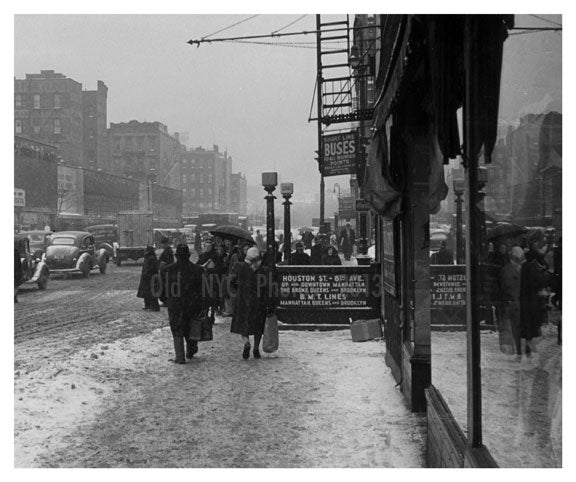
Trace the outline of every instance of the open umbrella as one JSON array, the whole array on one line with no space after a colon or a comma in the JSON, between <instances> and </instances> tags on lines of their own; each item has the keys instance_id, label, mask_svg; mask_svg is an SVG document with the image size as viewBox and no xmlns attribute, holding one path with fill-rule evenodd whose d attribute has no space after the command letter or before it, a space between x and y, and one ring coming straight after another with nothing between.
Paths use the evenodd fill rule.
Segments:
<instances>
[{"instance_id":1,"label":"open umbrella","mask_svg":"<svg viewBox=\"0 0 576 482\"><path fill-rule=\"evenodd\" d=\"M299 230L300 233L307 232L314 232L314 229L309 227L300 227Z\"/></svg>"},{"instance_id":2,"label":"open umbrella","mask_svg":"<svg viewBox=\"0 0 576 482\"><path fill-rule=\"evenodd\" d=\"M253 243L255 243L249 231L237 226L231 225L222 225L214 228L210 230L210 233L223 239L229 239L234 240L239 239Z\"/></svg>"},{"instance_id":3,"label":"open umbrella","mask_svg":"<svg viewBox=\"0 0 576 482\"><path fill-rule=\"evenodd\" d=\"M526 228L512 223L500 222L494 227L488 230L487 237L488 239L501 238L510 238L519 236L529 231Z\"/></svg>"}]
</instances>

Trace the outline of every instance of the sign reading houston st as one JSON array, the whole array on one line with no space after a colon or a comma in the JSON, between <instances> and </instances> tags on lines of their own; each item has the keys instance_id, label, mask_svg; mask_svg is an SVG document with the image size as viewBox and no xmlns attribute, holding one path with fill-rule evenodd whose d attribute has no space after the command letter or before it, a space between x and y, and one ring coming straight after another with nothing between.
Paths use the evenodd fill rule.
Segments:
<instances>
[{"instance_id":1,"label":"sign reading houston st","mask_svg":"<svg viewBox=\"0 0 576 482\"><path fill-rule=\"evenodd\" d=\"M325 177L351 174L356 174L357 140L357 131L322 136L323 166L323 174Z\"/></svg>"}]
</instances>

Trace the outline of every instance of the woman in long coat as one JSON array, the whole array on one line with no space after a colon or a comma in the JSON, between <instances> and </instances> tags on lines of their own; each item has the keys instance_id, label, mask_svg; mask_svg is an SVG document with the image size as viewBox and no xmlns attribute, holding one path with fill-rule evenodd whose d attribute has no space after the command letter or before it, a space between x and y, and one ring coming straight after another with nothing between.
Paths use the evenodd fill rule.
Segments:
<instances>
[{"instance_id":1,"label":"woman in long coat","mask_svg":"<svg viewBox=\"0 0 576 482\"><path fill-rule=\"evenodd\" d=\"M158 282L158 270L159 264L153 246L147 246L145 254L137 297L144 299L144 310L156 311L160 310L157 296L158 288L152 284Z\"/></svg>"},{"instance_id":2,"label":"woman in long coat","mask_svg":"<svg viewBox=\"0 0 576 482\"><path fill-rule=\"evenodd\" d=\"M243 262L237 262L231 274L231 287L237 291L236 302L230 332L240 334L244 343L243 358L248 360L251 346L249 336L254 336L254 347L253 352L254 358L260 358L259 346L264 330L264 325L268 311L270 298L269 293L271 278L271 272L268 267L263 266L258 248L253 247L249 249Z\"/></svg>"}]
</instances>

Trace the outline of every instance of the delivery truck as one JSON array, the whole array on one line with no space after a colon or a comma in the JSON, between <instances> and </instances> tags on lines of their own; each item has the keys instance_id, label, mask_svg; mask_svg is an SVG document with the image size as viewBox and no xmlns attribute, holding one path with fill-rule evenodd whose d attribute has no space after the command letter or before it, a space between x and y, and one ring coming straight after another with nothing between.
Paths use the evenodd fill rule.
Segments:
<instances>
[{"instance_id":1,"label":"delivery truck","mask_svg":"<svg viewBox=\"0 0 576 482\"><path fill-rule=\"evenodd\" d=\"M116 265L121 266L122 262L128 259L137 260L144 257L146 246L154 246L153 217L152 212L134 211L125 211L117 213L117 230L119 239L116 254Z\"/></svg>"}]
</instances>

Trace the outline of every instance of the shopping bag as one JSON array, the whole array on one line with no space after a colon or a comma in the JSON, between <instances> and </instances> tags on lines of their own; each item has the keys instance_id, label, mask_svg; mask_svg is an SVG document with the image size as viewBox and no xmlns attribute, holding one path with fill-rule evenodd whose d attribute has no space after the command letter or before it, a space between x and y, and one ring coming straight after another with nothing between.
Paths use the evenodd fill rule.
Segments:
<instances>
[{"instance_id":1,"label":"shopping bag","mask_svg":"<svg viewBox=\"0 0 576 482\"><path fill-rule=\"evenodd\" d=\"M209 316L206 311L202 311L198 317L194 317L190 320L189 339L197 341L209 341L213 340L212 325L213 327L213 318Z\"/></svg>"},{"instance_id":2,"label":"shopping bag","mask_svg":"<svg viewBox=\"0 0 576 482\"><path fill-rule=\"evenodd\" d=\"M213 333L212 329L214 321L214 316L204 316L201 321L201 336L200 341L209 341L213 340Z\"/></svg>"},{"instance_id":3,"label":"shopping bag","mask_svg":"<svg viewBox=\"0 0 576 482\"><path fill-rule=\"evenodd\" d=\"M278 322L276 314L272 314L267 316L265 323L263 337L262 348L265 353L271 353L275 352L278 348L279 344L279 339Z\"/></svg>"},{"instance_id":4,"label":"shopping bag","mask_svg":"<svg viewBox=\"0 0 576 482\"><path fill-rule=\"evenodd\" d=\"M195 317L190 320L189 339L196 341L201 341L202 335L203 320L202 317Z\"/></svg>"}]
</instances>

